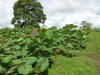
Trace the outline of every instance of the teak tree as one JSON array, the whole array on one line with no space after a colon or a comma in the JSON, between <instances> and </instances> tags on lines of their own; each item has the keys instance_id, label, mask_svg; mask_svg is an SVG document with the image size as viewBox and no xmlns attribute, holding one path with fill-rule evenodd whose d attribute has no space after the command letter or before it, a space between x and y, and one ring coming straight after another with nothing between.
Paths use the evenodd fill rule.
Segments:
<instances>
[{"instance_id":1,"label":"teak tree","mask_svg":"<svg viewBox=\"0 0 100 75\"><path fill-rule=\"evenodd\" d=\"M28 26L39 27L39 23L44 23L46 19L46 15L44 14L42 5L41 4L38 0L19 0L14 4L13 11L14 9L14 14L13 12L14 16L11 23L14 24L15 27L19 27L24 28L22 27Z\"/></svg>"}]
</instances>

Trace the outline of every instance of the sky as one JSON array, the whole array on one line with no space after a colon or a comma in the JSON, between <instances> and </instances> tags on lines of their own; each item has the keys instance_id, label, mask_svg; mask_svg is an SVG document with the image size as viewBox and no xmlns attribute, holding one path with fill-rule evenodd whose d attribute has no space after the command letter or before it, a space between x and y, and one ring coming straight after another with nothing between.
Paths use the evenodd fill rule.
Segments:
<instances>
[{"instance_id":1,"label":"sky","mask_svg":"<svg viewBox=\"0 0 100 75\"><path fill-rule=\"evenodd\" d=\"M91 23L93 23L93 27L100 27L100 0L40 0L40 1L44 8L44 12L47 16L47 20L46 20L45 24L47 27L56 26L59 28L65 25L66 24L72 24L81 25L79 24L83 21L87 21ZM10 24L11 20L13 17L13 8L12 8L14 4L14 2L17 0L0 0L0 28L4 27L8 27L12 28L14 26Z\"/></svg>"}]
</instances>

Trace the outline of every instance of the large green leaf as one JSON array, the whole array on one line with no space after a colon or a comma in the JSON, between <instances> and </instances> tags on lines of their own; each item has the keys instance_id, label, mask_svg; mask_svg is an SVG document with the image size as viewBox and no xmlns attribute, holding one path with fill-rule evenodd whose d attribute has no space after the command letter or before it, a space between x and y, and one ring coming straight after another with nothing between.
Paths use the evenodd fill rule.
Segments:
<instances>
[{"instance_id":1,"label":"large green leaf","mask_svg":"<svg viewBox=\"0 0 100 75\"><path fill-rule=\"evenodd\" d=\"M16 60L12 60L11 63L14 65L18 65L22 63L22 60L20 59L14 59Z\"/></svg>"},{"instance_id":2,"label":"large green leaf","mask_svg":"<svg viewBox=\"0 0 100 75\"><path fill-rule=\"evenodd\" d=\"M68 47L71 49L75 48L74 47L71 43L68 43Z\"/></svg>"},{"instance_id":3,"label":"large green leaf","mask_svg":"<svg viewBox=\"0 0 100 75\"><path fill-rule=\"evenodd\" d=\"M38 65L41 73L42 72L45 71L48 67L49 66L49 62L48 58L41 57L38 61L37 63L37 67Z\"/></svg>"},{"instance_id":4,"label":"large green leaf","mask_svg":"<svg viewBox=\"0 0 100 75\"><path fill-rule=\"evenodd\" d=\"M47 32L46 30L46 37L49 39L53 38L53 31L52 30L48 30Z\"/></svg>"},{"instance_id":5,"label":"large green leaf","mask_svg":"<svg viewBox=\"0 0 100 75\"><path fill-rule=\"evenodd\" d=\"M42 38L46 37L46 33L44 32L39 32L40 39L41 38Z\"/></svg>"},{"instance_id":6,"label":"large green leaf","mask_svg":"<svg viewBox=\"0 0 100 75\"><path fill-rule=\"evenodd\" d=\"M49 60L47 59L46 58L42 64L41 63L40 71L42 72L46 70L48 68L49 64Z\"/></svg>"},{"instance_id":7,"label":"large green leaf","mask_svg":"<svg viewBox=\"0 0 100 75\"><path fill-rule=\"evenodd\" d=\"M33 71L32 65L26 65L28 64L24 65L23 65L18 68L19 75L20 74L22 74L27 75Z\"/></svg>"},{"instance_id":8,"label":"large green leaf","mask_svg":"<svg viewBox=\"0 0 100 75\"><path fill-rule=\"evenodd\" d=\"M0 71L1 73L6 71L6 69L0 65Z\"/></svg>"},{"instance_id":9,"label":"large green leaf","mask_svg":"<svg viewBox=\"0 0 100 75\"><path fill-rule=\"evenodd\" d=\"M27 64L31 64L31 65L37 61L37 58L35 57L27 57L22 60L25 60Z\"/></svg>"},{"instance_id":10,"label":"large green leaf","mask_svg":"<svg viewBox=\"0 0 100 75\"><path fill-rule=\"evenodd\" d=\"M18 67L16 66L12 67L6 72L9 74L15 72L15 69Z\"/></svg>"},{"instance_id":11,"label":"large green leaf","mask_svg":"<svg viewBox=\"0 0 100 75\"><path fill-rule=\"evenodd\" d=\"M22 56L26 56L28 53L29 52L25 49L23 49L21 53Z\"/></svg>"},{"instance_id":12,"label":"large green leaf","mask_svg":"<svg viewBox=\"0 0 100 75\"><path fill-rule=\"evenodd\" d=\"M12 48L16 50L20 50L21 48L21 46L19 45L14 45Z\"/></svg>"},{"instance_id":13,"label":"large green leaf","mask_svg":"<svg viewBox=\"0 0 100 75\"><path fill-rule=\"evenodd\" d=\"M9 63L14 57L11 55L6 56L8 57L4 57L4 59L2 59L2 63Z\"/></svg>"}]
</instances>

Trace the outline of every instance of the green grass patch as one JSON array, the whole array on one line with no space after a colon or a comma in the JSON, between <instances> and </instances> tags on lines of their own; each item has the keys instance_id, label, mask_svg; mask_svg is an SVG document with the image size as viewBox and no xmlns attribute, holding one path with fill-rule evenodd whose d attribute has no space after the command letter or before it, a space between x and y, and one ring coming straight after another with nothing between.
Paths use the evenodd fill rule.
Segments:
<instances>
[{"instance_id":1,"label":"green grass patch","mask_svg":"<svg viewBox=\"0 0 100 75\"><path fill-rule=\"evenodd\" d=\"M100 56L100 32L91 32L88 37L89 40L87 50L88 52L87 53Z\"/></svg>"},{"instance_id":2,"label":"green grass patch","mask_svg":"<svg viewBox=\"0 0 100 75\"><path fill-rule=\"evenodd\" d=\"M56 56L58 57L53 57L54 64L52 65L48 72L48 75L97 75L96 70L94 67L94 66L91 59L87 58L82 56L73 58L69 58L62 56Z\"/></svg>"}]
</instances>

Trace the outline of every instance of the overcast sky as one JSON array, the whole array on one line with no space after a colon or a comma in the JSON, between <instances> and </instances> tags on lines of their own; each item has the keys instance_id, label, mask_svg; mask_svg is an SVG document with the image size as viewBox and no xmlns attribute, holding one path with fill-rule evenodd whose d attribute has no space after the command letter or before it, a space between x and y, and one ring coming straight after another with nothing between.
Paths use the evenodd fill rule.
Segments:
<instances>
[{"instance_id":1,"label":"overcast sky","mask_svg":"<svg viewBox=\"0 0 100 75\"><path fill-rule=\"evenodd\" d=\"M80 22L84 20L90 22L94 24L93 27L100 27L100 0L40 0L40 1L44 7L44 11L47 16L46 26L47 25L49 27L55 25L58 27L61 27L65 25L65 24L69 24L71 23L80 25L78 24L82 23ZM12 25L10 23L13 16L13 8L12 10L13 5L16 0L0 0L0 27L12 27Z\"/></svg>"}]
</instances>

